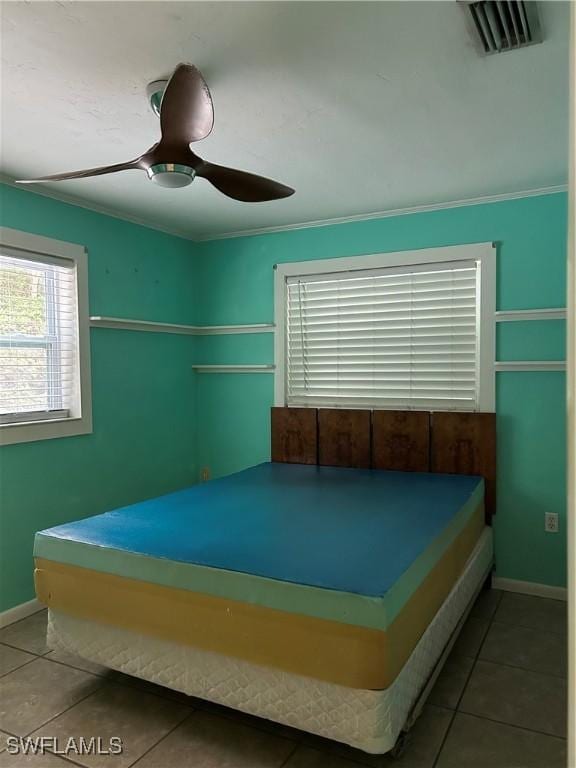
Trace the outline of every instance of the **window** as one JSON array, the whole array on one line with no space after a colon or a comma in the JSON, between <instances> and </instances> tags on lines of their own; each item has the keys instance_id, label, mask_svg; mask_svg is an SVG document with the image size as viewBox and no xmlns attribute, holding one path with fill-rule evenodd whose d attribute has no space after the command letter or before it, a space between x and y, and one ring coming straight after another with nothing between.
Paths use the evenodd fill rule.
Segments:
<instances>
[{"instance_id":1,"label":"window","mask_svg":"<svg viewBox=\"0 0 576 768\"><path fill-rule=\"evenodd\" d=\"M0 441L4 444L91 432L88 332L86 292L86 255L82 247L2 228L0 244Z\"/></svg>"},{"instance_id":2,"label":"window","mask_svg":"<svg viewBox=\"0 0 576 768\"><path fill-rule=\"evenodd\" d=\"M307 406L444 410L492 410L494 406L494 251L492 245L476 245L325 261L278 265L276 278L277 354L276 404Z\"/></svg>"}]
</instances>

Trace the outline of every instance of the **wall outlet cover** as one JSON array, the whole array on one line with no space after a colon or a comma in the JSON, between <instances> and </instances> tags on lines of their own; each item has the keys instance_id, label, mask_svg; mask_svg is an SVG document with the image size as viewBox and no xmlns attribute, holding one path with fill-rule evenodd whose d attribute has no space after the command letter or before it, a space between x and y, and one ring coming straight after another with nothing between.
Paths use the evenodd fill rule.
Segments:
<instances>
[{"instance_id":1,"label":"wall outlet cover","mask_svg":"<svg viewBox=\"0 0 576 768\"><path fill-rule=\"evenodd\" d=\"M546 512L545 515L545 531L549 533L557 533L559 529L559 524L558 513Z\"/></svg>"}]
</instances>

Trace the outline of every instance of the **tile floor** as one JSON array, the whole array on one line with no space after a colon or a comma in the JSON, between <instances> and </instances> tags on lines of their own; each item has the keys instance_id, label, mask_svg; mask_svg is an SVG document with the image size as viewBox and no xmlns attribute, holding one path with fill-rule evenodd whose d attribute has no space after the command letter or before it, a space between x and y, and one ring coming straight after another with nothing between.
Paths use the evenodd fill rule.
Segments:
<instances>
[{"instance_id":1,"label":"tile floor","mask_svg":"<svg viewBox=\"0 0 576 768\"><path fill-rule=\"evenodd\" d=\"M566 622L564 602L492 591L482 592L459 638L422 715L413 730L407 751L400 761L371 756L336 743L200 701L108 670L63 653L49 652L44 643L45 611L0 630L0 768L64 768L73 764L91 768L352 768L358 766L418 768L563 768L565 764ZM7 735L60 737L121 736L124 746L123 755L63 758L53 755L14 757L5 748Z\"/></svg>"}]
</instances>

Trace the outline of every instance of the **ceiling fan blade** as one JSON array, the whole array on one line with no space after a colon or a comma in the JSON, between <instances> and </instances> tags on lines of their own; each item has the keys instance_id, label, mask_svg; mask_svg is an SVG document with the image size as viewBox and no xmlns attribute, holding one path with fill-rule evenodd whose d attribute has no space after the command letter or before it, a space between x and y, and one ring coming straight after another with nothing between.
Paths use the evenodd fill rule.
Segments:
<instances>
[{"instance_id":1,"label":"ceiling fan blade","mask_svg":"<svg viewBox=\"0 0 576 768\"><path fill-rule=\"evenodd\" d=\"M29 184L78 179L108 174L131 169L138 169L142 167L137 159L129 162L72 172L63 173L31 179L17 180L16 183L21 184Z\"/></svg>"},{"instance_id":2,"label":"ceiling fan blade","mask_svg":"<svg viewBox=\"0 0 576 768\"><path fill-rule=\"evenodd\" d=\"M264 177L210 163L204 162L197 170L197 175L207 179L221 192L231 198L245 202L261 202L279 199L291 196L296 190L280 183Z\"/></svg>"},{"instance_id":3,"label":"ceiling fan blade","mask_svg":"<svg viewBox=\"0 0 576 768\"><path fill-rule=\"evenodd\" d=\"M188 64L180 64L175 70L166 87L162 100L160 110L160 118L162 137L162 144L167 145L188 144L205 138L211 133L214 121L213 105L209 89L200 72L196 67Z\"/></svg>"}]
</instances>

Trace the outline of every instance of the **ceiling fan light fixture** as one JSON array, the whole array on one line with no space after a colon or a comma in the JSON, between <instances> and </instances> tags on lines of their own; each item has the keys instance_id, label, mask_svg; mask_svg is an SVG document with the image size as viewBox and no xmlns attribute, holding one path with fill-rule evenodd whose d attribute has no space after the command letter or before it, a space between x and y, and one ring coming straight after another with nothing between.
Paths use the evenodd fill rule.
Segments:
<instances>
[{"instance_id":1,"label":"ceiling fan light fixture","mask_svg":"<svg viewBox=\"0 0 576 768\"><path fill-rule=\"evenodd\" d=\"M164 188L179 188L187 186L192 182L197 172L191 167L183 164L167 163L161 163L150 166L147 170L148 178Z\"/></svg>"}]
</instances>

